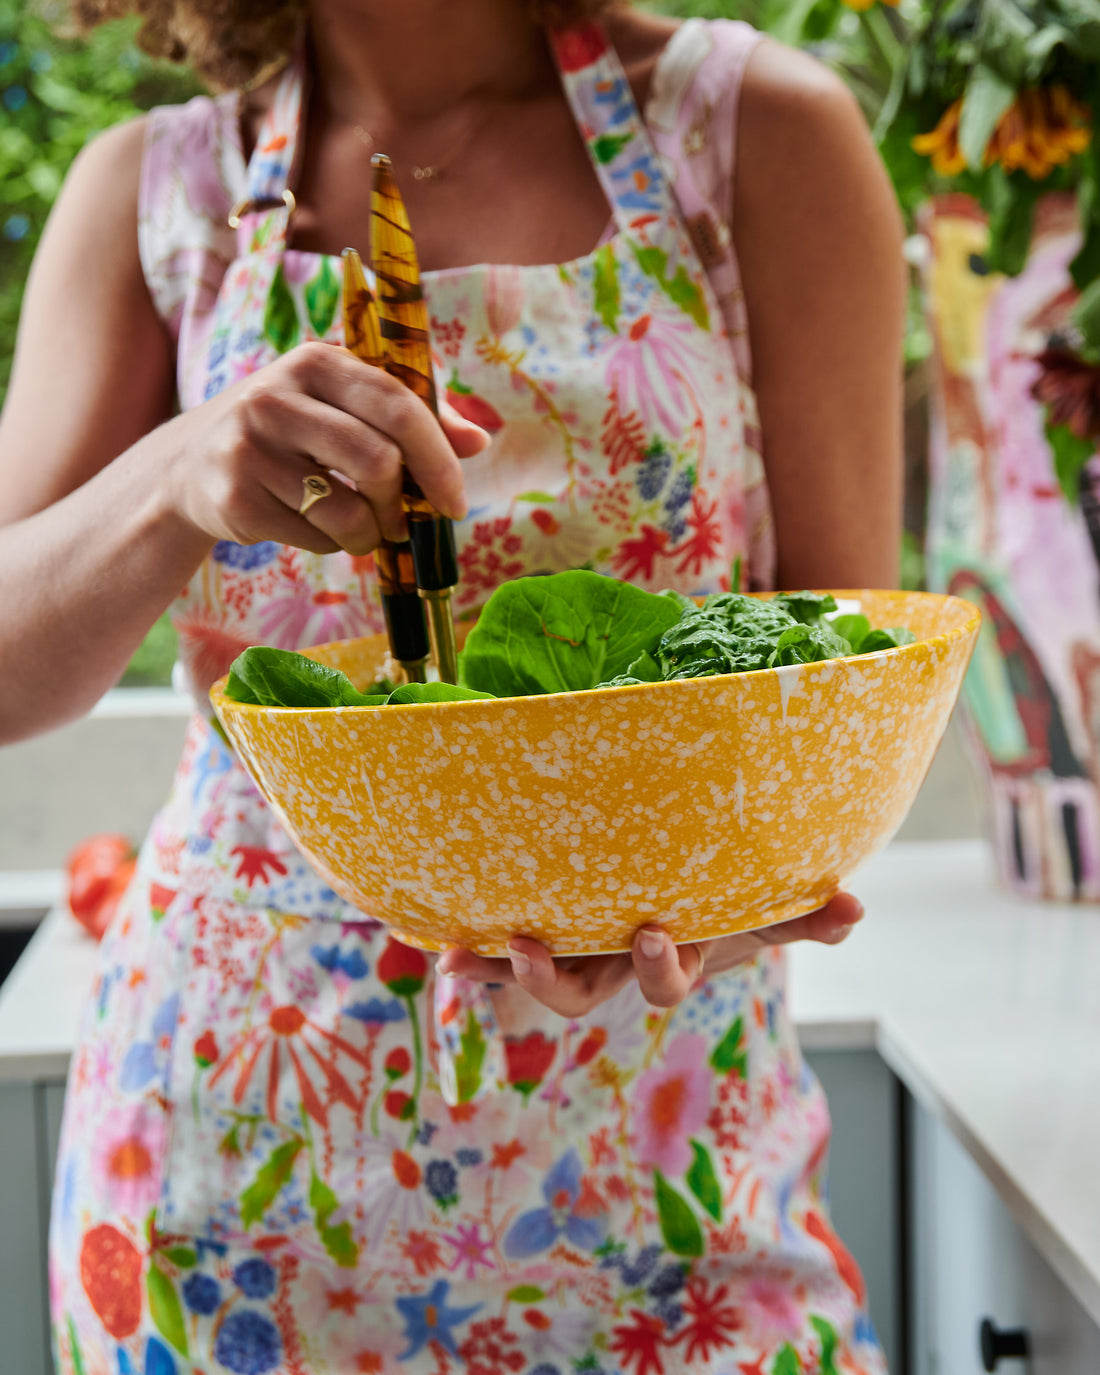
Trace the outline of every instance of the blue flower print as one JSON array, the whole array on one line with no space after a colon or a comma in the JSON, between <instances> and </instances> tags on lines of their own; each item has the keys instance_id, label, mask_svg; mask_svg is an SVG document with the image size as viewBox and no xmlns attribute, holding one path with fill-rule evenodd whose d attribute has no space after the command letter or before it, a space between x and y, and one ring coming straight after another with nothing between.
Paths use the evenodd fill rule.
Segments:
<instances>
[{"instance_id":1,"label":"blue flower print","mask_svg":"<svg viewBox=\"0 0 1100 1375\"><path fill-rule=\"evenodd\" d=\"M451 1356L457 1356L458 1352L451 1329L466 1321L483 1307L481 1303L463 1308L447 1308L448 1280L438 1280L426 1295L407 1296L396 1298L396 1305L405 1323L405 1336L410 1344L398 1359L407 1360L419 1353L430 1341L437 1341Z\"/></svg>"},{"instance_id":2,"label":"blue flower print","mask_svg":"<svg viewBox=\"0 0 1100 1375\"><path fill-rule=\"evenodd\" d=\"M610 180L620 187L617 194L618 204L626 209L652 213L662 210L661 176L654 157L647 151L625 163L618 162L609 168Z\"/></svg>"},{"instance_id":3,"label":"blue flower print","mask_svg":"<svg viewBox=\"0 0 1100 1375\"><path fill-rule=\"evenodd\" d=\"M177 994L171 994L158 1008L154 1016L151 1029L153 1039L149 1041L138 1041L131 1045L121 1065L119 1075L119 1085L122 1090L130 1092L142 1089L159 1074L166 1076L167 1072L169 1052L177 1021L179 998Z\"/></svg>"},{"instance_id":4,"label":"blue flower print","mask_svg":"<svg viewBox=\"0 0 1100 1375\"><path fill-rule=\"evenodd\" d=\"M147 1341L144 1359L143 1375L177 1375L177 1366L174 1357L168 1347L157 1336L150 1336Z\"/></svg>"},{"instance_id":5,"label":"blue flower print","mask_svg":"<svg viewBox=\"0 0 1100 1375\"><path fill-rule=\"evenodd\" d=\"M457 1200L457 1173L454 1166L449 1161L438 1159L432 1161L427 1165L424 1176L425 1184L428 1190L442 1208L446 1209Z\"/></svg>"},{"instance_id":6,"label":"blue flower print","mask_svg":"<svg viewBox=\"0 0 1100 1375\"><path fill-rule=\"evenodd\" d=\"M325 970L332 973L340 969L350 979L364 978L369 971L369 966L361 952L357 949L342 953L338 945L327 947L314 944L311 948L311 955Z\"/></svg>"},{"instance_id":7,"label":"blue flower print","mask_svg":"<svg viewBox=\"0 0 1100 1375\"><path fill-rule=\"evenodd\" d=\"M604 1241L607 1228L607 1217L595 1217L576 1210L581 1195L582 1165L576 1149L571 1149L554 1164L544 1180L542 1190L547 1206L531 1210L521 1215L512 1225L504 1239L504 1253L511 1258L524 1259L549 1248L563 1233L571 1244L579 1249L592 1252Z\"/></svg>"},{"instance_id":8,"label":"blue flower print","mask_svg":"<svg viewBox=\"0 0 1100 1375\"><path fill-rule=\"evenodd\" d=\"M350 1005L344 1010L346 1015L369 1024L376 1023L399 1022L406 1018L406 1011L396 998L384 999L373 997L363 1002L358 1002Z\"/></svg>"},{"instance_id":9,"label":"blue flower print","mask_svg":"<svg viewBox=\"0 0 1100 1375\"><path fill-rule=\"evenodd\" d=\"M200 1274L192 1274L187 1277L182 1286L183 1301L191 1311L201 1316L208 1316L216 1311L221 1301L221 1291L219 1283L211 1276Z\"/></svg>"},{"instance_id":10,"label":"blue flower print","mask_svg":"<svg viewBox=\"0 0 1100 1375\"><path fill-rule=\"evenodd\" d=\"M640 497L645 501L651 501L657 498L665 483L672 465L672 457L661 446L652 446L646 453L645 457L636 470L636 481Z\"/></svg>"},{"instance_id":11,"label":"blue flower print","mask_svg":"<svg viewBox=\"0 0 1100 1375\"><path fill-rule=\"evenodd\" d=\"M251 571L265 567L277 557L280 545L272 541L261 541L248 546L227 540L220 540L214 545L212 553L214 560L230 568L240 571Z\"/></svg>"},{"instance_id":12,"label":"blue flower print","mask_svg":"<svg viewBox=\"0 0 1100 1375\"><path fill-rule=\"evenodd\" d=\"M455 1153L455 1159L460 1166L467 1167L475 1166L481 1163L483 1156L481 1151L475 1148L465 1147L459 1147Z\"/></svg>"},{"instance_id":13,"label":"blue flower print","mask_svg":"<svg viewBox=\"0 0 1100 1375\"><path fill-rule=\"evenodd\" d=\"M233 1272L233 1280L247 1297L255 1299L266 1299L274 1293L276 1286L276 1276L274 1268L264 1258L249 1258L237 1265Z\"/></svg>"},{"instance_id":14,"label":"blue flower print","mask_svg":"<svg viewBox=\"0 0 1100 1375\"><path fill-rule=\"evenodd\" d=\"M214 1351L215 1359L235 1375L262 1375L277 1368L281 1361L282 1345L277 1328L267 1317L253 1310L242 1309L229 1314L218 1333Z\"/></svg>"}]
</instances>

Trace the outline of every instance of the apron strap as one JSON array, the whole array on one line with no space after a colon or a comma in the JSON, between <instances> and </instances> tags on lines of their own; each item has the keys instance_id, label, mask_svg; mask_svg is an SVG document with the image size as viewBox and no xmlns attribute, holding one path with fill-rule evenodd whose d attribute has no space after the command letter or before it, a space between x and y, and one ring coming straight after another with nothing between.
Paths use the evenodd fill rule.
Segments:
<instances>
[{"instance_id":1,"label":"apron strap","mask_svg":"<svg viewBox=\"0 0 1100 1375\"><path fill-rule=\"evenodd\" d=\"M550 32L550 44L573 115L620 231L636 231L651 224L650 237L661 237L662 227L679 228L681 218L670 185L617 54L601 23L591 21Z\"/></svg>"},{"instance_id":2,"label":"apron strap","mask_svg":"<svg viewBox=\"0 0 1100 1375\"><path fill-rule=\"evenodd\" d=\"M246 200L234 208L230 216L230 225L238 234L238 255L243 257L259 248L285 244L289 222L295 205L292 189L299 167L301 152L299 137L302 111L307 89L307 68L304 42L301 42L281 75L272 102L264 116L247 169Z\"/></svg>"}]
</instances>

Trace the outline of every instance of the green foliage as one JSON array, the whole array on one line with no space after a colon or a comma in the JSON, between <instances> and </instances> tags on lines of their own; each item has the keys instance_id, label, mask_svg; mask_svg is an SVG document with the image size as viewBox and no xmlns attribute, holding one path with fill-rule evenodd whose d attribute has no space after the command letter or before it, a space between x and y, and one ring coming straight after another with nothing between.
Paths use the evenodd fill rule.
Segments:
<instances>
[{"instance_id":1,"label":"green foliage","mask_svg":"<svg viewBox=\"0 0 1100 1375\"><path fill-rule=\"evenodd\" d=\"M131 660L119 683L120 687L164 687L171 683L172 669L176 659L178 642L176 633L167 612L156 622Z\"/></svg>"}]
</instances>

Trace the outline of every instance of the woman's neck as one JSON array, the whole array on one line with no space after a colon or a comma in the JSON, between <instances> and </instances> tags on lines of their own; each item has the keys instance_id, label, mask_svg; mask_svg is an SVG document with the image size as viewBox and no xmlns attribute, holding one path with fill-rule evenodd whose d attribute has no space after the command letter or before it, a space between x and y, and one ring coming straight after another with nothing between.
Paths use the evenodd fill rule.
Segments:
<instances>
[{"instance_id":1,"label":"woman's neck","mask_svg":"<svg viewBox=\"0 0 1100 1375\"><path fill-rule=\"evenodd\" d=\"M428 123L472 99L505 100L537 91L543 83L555 80L544 34L533 22L521 0L311 0L309 11L313 59L327 109L338 123Z\"/></svg>"}]
</instances>

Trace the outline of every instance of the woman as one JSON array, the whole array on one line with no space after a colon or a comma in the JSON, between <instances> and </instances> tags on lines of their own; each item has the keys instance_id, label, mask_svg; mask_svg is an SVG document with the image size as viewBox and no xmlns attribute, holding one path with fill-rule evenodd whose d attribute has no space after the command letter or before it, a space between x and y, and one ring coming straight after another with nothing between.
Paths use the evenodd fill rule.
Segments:
<instances>
[{"instance_id":1,"label":"woman","mask_svg":"<svg viewBox=\"0 0 1100 1375\"><path fill-rule=\"evenodd\" d=\"M398 465L405 460L436 507L460 521L461 607L473 610L502 578L583 564L651 586L717 591L737 557L753 586L889 585L895 576L899 498L899 356L903 287L897 214L857 111L841 87L813 63L734 24L673 23L584 0L528 8L516 0L308 0L308 4L147 0L147 40L242 95L199 101L108 132L81 155L62 193L33 269L0 443L2 739L15 739L80 714L114 681L154 618L171 603L197 712L172 794L144 846L137 879L108 937L70 1082L52 1225L52 1291L59 1370L68 1372L622 1371L628 1374L882 1370L857 1271L829 1226L819 1195L829 1124L820 1091L803 1067L783 1006L782 943L841 940L861 913L847 895L783 928L675 949L657 929L640 930L632 955L555 963L538 944L517 937L508 962L450 951L433 966L323 887L206 722L205 689L247 642L301 645L380 628L370 550L402 531ZM437 422L396 383L339 350L338 251L366 240L369 157L391 155L417 235L441 380L452 403ZM439 1092L441 1058L495 1065L497 1081L472 1101L450 1106ZM352 479L302 513L303 478L321 468ZM79 0L85 23L129 7L125 0Z\"/></svg>"}]
</instances>

